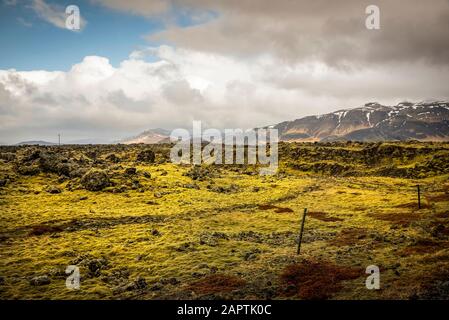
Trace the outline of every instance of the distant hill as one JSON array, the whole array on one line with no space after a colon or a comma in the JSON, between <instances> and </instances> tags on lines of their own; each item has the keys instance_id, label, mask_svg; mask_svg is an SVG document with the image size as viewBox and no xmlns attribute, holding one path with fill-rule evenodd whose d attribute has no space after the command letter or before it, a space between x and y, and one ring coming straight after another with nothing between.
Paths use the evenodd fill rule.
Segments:
<instances>
[{"instance_id":1,"label":"distant hill","mask_svg":"<svg viewBox=\"0 0 449 320\"><path fill-rule=\"evenodd\" d=\"M170 141L170 131L164 129L158 128L156 129L151 129L147 130L136 136L124 139L118 142L125 144L136 144L141 143L148 144L152 144L168 142Z\"/></svg>"},{"instance_id":2,"label":"distant hill","mask_svg":"<svg viewBox=\"0 0 449 320\"><path fill-rule=\"evenodd\" d=\"M56 143L45 141L37 140L35 141L25 141L17 143L16 145L20 146L25 145L40 145L44 146L59 145Z\"/></svg>"},{"instance_id":3,"label":"distant hill","mask_svg":"<svg viewBox=\"0 0 449 320\"><path fill-rule=\"evenodd\" d=\"M449 141L449 102L439 101L429 101L417 103L402 102L394 106L385 106L375 102L366 104L362 107L351 109L345 109L322 115L304 117L293 121L287 121L271 126L279 130L279 137L281 141L295 141L302 142L347 140L362 141L410 140L431 141Z\"/></svg>"}]
</instances>

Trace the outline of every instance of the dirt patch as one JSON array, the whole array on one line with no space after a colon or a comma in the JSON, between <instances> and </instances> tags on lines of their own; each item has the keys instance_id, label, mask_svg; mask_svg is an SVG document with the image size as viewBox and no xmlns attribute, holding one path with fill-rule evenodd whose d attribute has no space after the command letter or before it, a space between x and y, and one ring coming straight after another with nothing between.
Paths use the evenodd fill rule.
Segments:
<instances>
[{"instance_id":1,"label":"dirt patch","mask_svg":"<svg viewBox=\"0 0 449 320\"><path fill-rule=\"evenodd\" d=\"M354 245L360 241L361 240L366 238L367 236L367 230L362 228L346 228L341 231L335 238L328 242L332 245L339 246L349 246Z\"/></svg>"},{"instance_id":2,"label":"dirt patch","mask_svg":"<svg viewBox=\"0 0 449 320\"><path fill-rule=\"evenodd\" d=\"M376 219L385 221L392 222L399 225L406 226L413 222L420 220L423 217L419 214L412 213L406 212L400 212L396 213L378 213L372 216Z\"/></svg>"},{"instance_id":3,"label":"dirt patch","mask_svg":"<svg viewBox=\"0 0 449 320\"><path fill-rule=\"evenodd\" d=\"M43 225L35 225L37 226L33 226L31 230L28 233L29 236L38 236L46 234L51 234L58 233L63 231L63 228L59 226Z\"/></svg>"},{"instance_id":4,"label":"dirt patch","mask_svg":"<svg viewBox=\"0 0 449 320\"><path fill-rule=\"evenodd\" d=\"M291 209L286 207L281 207L268 204L264 205L260 205L258 206L259 210L270 210L274 209L276 213L290 213L295 212Z\"/></svg>"},{"instance_id":5,"label":"dirt patch","mask_svg":"<svg viewBox=\"0 0 449 320\"><path fill-rule=\"evenodd\" d=\"M343 221L343 219L334 217L330 217L324 212L309 212L308 215L309 216L316 219L327 222L332 222Z\"/></svg>"},{"instance_id":6,"label":"dirt patch","mask_svg":"<svg viewBox=\"0 0 449 320\"><path fill-rule=\"evenodd\" d=\"M235 290L245 285L246 281L243 279L236 276L223 274L213 274L215 275L210 275L189 285L189 289L193 291L198 294L210 294L226 292L230 292Z\"/></svg>"},{"instance_id":7,"label":"dirt patch","mask_svg":"<svg viewBox=\"0 0 449 320\"><path fill-rule=\"evenodd\" d=\"M282 294L288 297L298 297L302 299L315 300L329 299L336 293L342 289L342 281L355 279L363 275L363 270L359 268L346 267L342 266L337 266L327 262L306 261L304 262L287 266L284 270L280 277L283 284L283 290Z\"/></svg>"}]
</instances>

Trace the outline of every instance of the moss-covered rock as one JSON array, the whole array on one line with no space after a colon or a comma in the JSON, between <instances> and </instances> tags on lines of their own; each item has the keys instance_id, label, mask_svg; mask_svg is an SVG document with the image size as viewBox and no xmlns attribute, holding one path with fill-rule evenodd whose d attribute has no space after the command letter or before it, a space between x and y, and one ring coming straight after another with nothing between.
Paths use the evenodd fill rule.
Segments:
<instances>
[{"instance_id":1,"label":"moss-covered rock","mask_svg":"<svg viewBox=\"0 0 449 320\"><path fill-rule=\"evenodd\" d=\"M137 154L136 161L139 162L150 163L154 163L155 161L155 153L151 150L147 149L142 151Z\"/></svg>"},{"instance_id":2,"label":"moss-covered rock","mask_svg":"<svg viewBox=\"0 0 449 320\"><path fill-rule=\"evenodd\" d=\"M81 178L80 182L82 186L87 190L92 191L100 191L109 186L110 186L110 179L107 173L103 171L97 170L92 170L88 172Z\"/></svg>"}]
</instances>

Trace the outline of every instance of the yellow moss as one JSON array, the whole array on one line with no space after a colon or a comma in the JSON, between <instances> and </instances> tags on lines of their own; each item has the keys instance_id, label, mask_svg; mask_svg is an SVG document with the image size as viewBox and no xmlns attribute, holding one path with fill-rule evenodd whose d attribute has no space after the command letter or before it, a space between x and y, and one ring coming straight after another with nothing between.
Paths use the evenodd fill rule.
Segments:
<instances>
[{"instance_id":1,"label":"yellow moss","mask_svg":"<svg viewBox=\"0 0 449 320\"><path fill-rule=\"evenodd\" d=\"M305 174L280 165L286 175L278 177L264 177L257 175L246 175L223 168L218 177L204 181L194 181L183 174L190 168L168 164L155 165L137 165L138 172L150 172L152 177L141 181L146 191L130 190L123 193L95 192L80 190L69 191L65 189L67 182L58 183L56 176L40 174L32 177L18 176L16 181L5 187L1 194L1 231L9 237L0 243L0 275L6 280L0 291L0 297L4 299L106 299L122 297L133 293L113 292L117 285L105 282L102 276L88 277L87 267L81 267L81 291L66 290L64 276L51 276L51 284L42 286L30 286L29 279L37 275L50 274L55 267L63 270L80 255L88 254L95 258L105 257L109 267L100 272L105 277L122 268L129 271L126 281L131 282L138 276L144 277L149 285L174 277L180 281L180 285L167 287L165 293L180 291L196 279L195 274L208 273L211 268L219 272L242 275L248 283L256 282L257 275L276 283L283 268L292 261L303 258L330 260L343 265L356 265L363 268L373 263L387 269L382 275L382 282L401 285L408 294L413 288L405 283L417 273L427 272L429 267L412 256L399 257L398 252L411 243L408 239L430 236L423 231L432 220L432 213L448 211L448 202L439 202L418 212L423 218L412 227L393 226L392 222L376 218L376 214L417 212L414 207L399 207L405 204L416 203L416 183L422 184L424 195L433 194L442 188L448 179L448 175L416 180L382 177L335 177ZM393 285L381 291L369 291L364 288L365 275L361 274L360 279L347 281L343 290L334 298L364 299L401 298L407 297L403 290L393 291ZM304 207L343 220L330 222L308 217L305 226L305 238L314 236L318 238L303 242L301 257L297 257L295 239L298 233ZM32 236L27 234L29 227L39 225L57 225L70 226L73 221L82 223L62 232ZM355 245L337 245L331 243L344 229L364 229L364 236L354 241ZM202 244L200 240L203 234L224 233L228 238L217 237L215 245ZM209 188L212 183L218 186L237 185L238 192L221 193ZM267 203L294 211L279 213L271 209L263 210L258 207ZM263 240L239 239L238 235L245 232L255 232ZM60 185L64 191L59 194L50 194L45 191L46 185ZM401 263L401 277L396 276L388 266ZM285 240L276 243L266 240L283 233L287 234ZM146 291L139 298L157 298L157 293ZM199 185L199 190L184 187L193 183ZM245 259L248 253L255 252L254 258ZM124 162L123 167L135 165ZM162 218L152 220L155 215ZM3 166L4 171L12 170Z\"/></svg>"}]
</instances>

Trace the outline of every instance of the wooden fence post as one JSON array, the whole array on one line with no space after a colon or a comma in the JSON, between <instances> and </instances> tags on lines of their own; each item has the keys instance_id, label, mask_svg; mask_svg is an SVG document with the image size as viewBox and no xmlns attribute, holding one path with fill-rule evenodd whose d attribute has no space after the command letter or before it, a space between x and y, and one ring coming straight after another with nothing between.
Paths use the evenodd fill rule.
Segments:
<instances>
[{"instance_id":1,"label":"wooden fence post","mask_svg":"<svg viewBox=\"0 0 449 320\"><path fill-rule=\"evenodd\" d=\"M304 209L304 211L301 226L299 237L298 244L297 253L299 256L301 247L303 233L305 221L306 216L307 212L307 208Z\"/></svg>"},{"instance_id":2,"label":"wooden fence post","mask_svg":"<svg viewBox=\"0 0 449 320\"><path fill-rule=\"evenodd\" d=\"M418 183L417 187L418 197L418 209L421 209L421 197L420 190L420 186Z\"/></svg>"}]
</instances>

